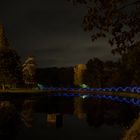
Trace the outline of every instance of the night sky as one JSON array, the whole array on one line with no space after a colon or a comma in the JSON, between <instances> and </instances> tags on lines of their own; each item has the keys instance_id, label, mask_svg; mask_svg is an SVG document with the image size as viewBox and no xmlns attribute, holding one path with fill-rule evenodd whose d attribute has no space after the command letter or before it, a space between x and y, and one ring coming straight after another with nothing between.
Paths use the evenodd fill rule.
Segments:
<instances>
[{"instance_id":1,"label":"night sky","mask_svg":"<svg viewBox=\"0 0 140 140\"><path fill-rule=\"evenodd\" d=\"M6 0L2 0L0 6L0 20L4 23L6 35L10 43L11 47L15 48L20 56L22 61L24 61L26 57L31 54L35 56L37 63L38 67L51 67L55 66L60 67L64 67L73 66L80 63L85 63L91 58L97 57L103 60L115 60L118 56L113 56L110 51L111 47L108 44L106 39L102 40L98 40L93 46L92 42L88 33L83 30L82 23L82 18L86 12L86 8L79 6L75 7L70 3L65 0Z\"/></svg>"}]
</instances>

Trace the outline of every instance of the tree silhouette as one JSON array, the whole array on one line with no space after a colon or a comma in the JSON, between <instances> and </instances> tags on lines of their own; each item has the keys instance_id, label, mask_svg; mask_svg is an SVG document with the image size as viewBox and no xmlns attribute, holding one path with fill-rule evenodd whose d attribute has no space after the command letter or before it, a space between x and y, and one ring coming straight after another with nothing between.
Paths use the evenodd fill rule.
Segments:
<instances>
[{"instance_id":1,"label":"tree silhouette","mask_svg":"<svg viewBox=\"0 0 140 140\"><path fill-rule=\"evenodd\" d=\"M9 47L9 44L5 36L4 28L2 24L0 22L0 85L1 85L3 89L5 89L5 85L8 84L8 85L12 85L20 83L21 79L22 79L21 72L21 65L20 58L17 53L13 48Z\"/></svg>"},{"instance_id":2,"label":"tree silhouette","mask_svg":"<svg viewBox=\"0 0 140 140\"><path fill-rule=\"evenodd\" d=\"M136 36L139 35L140 29L140 0L67 0L73 2L73 4L77 4L79 3L85 5L87 9L87 12L83 19L83 23L84 27L85 30L91 32L92 36L91 34L92 41L94 41L101 37L107 37L109 38L109 42L112 47L112 53L117 53L121 54L125 52L130 48L134 47L136 42L137 42Z\"/></svg>"},{"instance_id":3,"label":"tree silhouette","mask_svg":"<svg viewBox=\"0 0 140 140\"><path fill-rule=\"evenodd\" d=\"M123 72L124 77L126 75L126 78L128 78L124 80L129 81L129 85L139 85L140 83L140 60L139 62L140 58L140 42L138 42L134 48L132 49L134 50L129 50L127 53L122 56L122 69L124 69L120 71L124 71ZM126 73L127 73L128 73L127 76ZM122 75L121 77L123 77Z\"/></svg>"},{"instance_id":4,"label":"tree silhouette","mask_svg":"<svg viewBox=\"0 0 140 140\"><path fill-rule=\"evenodd\" d=\"M94 60L90 59L87 63L86 66L87 68L84 73L84 83L85 83L90 86L93 87L101 87L102 85L103 71L103 63L100 59L96 58L92 59Z\"/></svg>"}]
</instances>

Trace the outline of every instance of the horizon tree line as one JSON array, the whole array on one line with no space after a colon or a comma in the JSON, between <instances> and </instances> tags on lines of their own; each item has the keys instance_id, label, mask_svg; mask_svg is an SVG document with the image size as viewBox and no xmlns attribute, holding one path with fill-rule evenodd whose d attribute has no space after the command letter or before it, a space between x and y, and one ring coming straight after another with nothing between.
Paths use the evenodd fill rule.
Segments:
<instances>
[{"instance_id":1,"label":"horizon tree line","mask_svg":"<svg viewBox=\"0 0 140 140\"><path fill-rule=\"evenodd\" d=\"M7 39L5 35L4 28L2 24L0 24L0 84L2 89L5 89L7 85L13 88L18 87L32 87L38 82L43 84L47 84L47 86L75 86L74 81L74 67L66 68L51 68L41 69L37 68L35 61L35 58L31 56L28 56L24 63L22 64L20 60L20 58L16 51L16 50L11 47L10 46ZM122 54L122 57L116 62L108 61L104 62L97 58L90 59L86 64L87 69L85 71L83 75L83 82L91 87L100 87L121 86L127 86L140 85L140 64L139 60L140 48L140 43L138 42L132 50L128 50L126 53Z\"/></svg>"}]
</instances>

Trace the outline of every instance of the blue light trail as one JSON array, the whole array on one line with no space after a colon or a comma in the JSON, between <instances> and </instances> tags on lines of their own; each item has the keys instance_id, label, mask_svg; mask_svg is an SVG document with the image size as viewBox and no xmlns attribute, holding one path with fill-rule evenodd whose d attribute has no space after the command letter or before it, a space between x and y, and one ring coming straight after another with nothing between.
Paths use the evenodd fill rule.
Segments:
<instances>
[{"instance_id":1,"label":"blue light trail","mask_svg":"<svg viewBox=\"0 0 140 140\"><path fill-rule=\"evenodd\" d=\"M105 99L114 101L121 102L129 104L132 104L136 106L140 107L140 99L129 98L123 97L114 96L108 95L100 95L86 94L82 95L77 93L78 94L68 93L62 93L64 94L60 93L57 93L50 96L57 96L61 97L59 96L64 97L80 97L84 99L92 98L99 99Z\"/></svg>"},{"instance_id":2,"label":"blue light trail","mask_svg":"<svg viewBox=\"0 0 140 140\"><path fill-rule=\"evenodd\" d=\"M125 92L136 93L140 93L140 87L136 86L131 87L129 86L125 87L112 87L108 88L110 87L104 88L67 88L61 87L63 88L59 87L44 87L40 89L44 90L59 91L72 91L76 90L81 91L99 91L114 92Z\"/></svg>"}]
</instances>

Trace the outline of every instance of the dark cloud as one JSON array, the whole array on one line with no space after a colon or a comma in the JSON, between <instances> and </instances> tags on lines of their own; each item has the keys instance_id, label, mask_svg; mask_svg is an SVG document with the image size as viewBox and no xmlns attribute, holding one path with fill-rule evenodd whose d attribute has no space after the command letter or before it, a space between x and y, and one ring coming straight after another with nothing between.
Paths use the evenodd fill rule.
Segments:
<instances>
[{"instance_id":1,"label":"dark cloud","mask_svg":"<svg viewBox=\"0 0 140 140\"><path fill-rule=\"evenodd\" d=\"M86 11L86 9L79 7L75 7L71 4L64 0L53 0L49 1L43 0L26 0L22 1L16 0L3 0L0 5L1 12L0 13L0 20L2 20L5 26L7 36L10 42L11 46L15 48L18 52L21 57L22 62L28 54L34 54L38 63L38 67L63 66L71 66L80 63L86 63L90 58L97 57L104 59L114 59L110 53L110 48L106 45L108 45L105 40L100 41L95 43L95 47L92 47L92 43L88 34L88 33L84 32L82 26L82 18Z\"/></svg>"}]
</instances>

